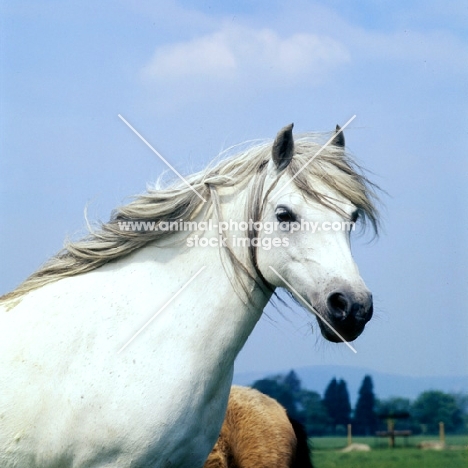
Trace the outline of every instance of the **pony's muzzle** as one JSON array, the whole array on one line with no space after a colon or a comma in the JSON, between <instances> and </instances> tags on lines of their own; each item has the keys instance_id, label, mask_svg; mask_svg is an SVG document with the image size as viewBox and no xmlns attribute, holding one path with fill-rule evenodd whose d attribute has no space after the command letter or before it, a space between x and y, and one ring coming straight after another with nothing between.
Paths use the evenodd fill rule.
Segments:
<instances>
[{"instance_id":1,"label":"pony's muzzle","mask_svg":"<svg viewBox=\"0 0 468 468\"><path fill-rule=\"evenodd\" d=\"M329 294L327 300L328 318L333 328L348 341L352 341L361 334L367 322L372 318L373 312L373 301L371 292L360 293L359 295L352 291L343 289L341 290L336 290ZM323 327L322 332L329 341L338 342L342 339L328 327Z\"/></svg>"}]
</instances>

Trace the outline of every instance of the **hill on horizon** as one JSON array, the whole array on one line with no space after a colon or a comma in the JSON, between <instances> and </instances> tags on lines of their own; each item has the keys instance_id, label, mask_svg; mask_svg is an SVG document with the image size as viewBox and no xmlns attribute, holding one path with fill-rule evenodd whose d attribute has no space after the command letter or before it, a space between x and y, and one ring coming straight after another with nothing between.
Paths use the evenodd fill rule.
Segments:
<instances>
[{"instance_id":1,"label":"hill on horizon","mask_svg":"<svg viewBox=\"0 0 468 468\"><path fill-rule=\"evenodd\" d=\"M303 388L315 391L323 396L325 390L332 378L342 379L346 381L352 405L356 402L360 386L365 375L371 375L374 385L374 393L378 399L386 399L390 397L402 397L414 400L421 393L428 390L438 390L448 393L468 393L468 375L462 376L433 376L421 377L391 374L360 367L336 366L319 365L293 369L300 378ZM283 369L276 372L257 372L235 373L233 383L239 385L251 385L254 381L280 374L287 374L292 369Z\"/></svg>"}]
</instances>

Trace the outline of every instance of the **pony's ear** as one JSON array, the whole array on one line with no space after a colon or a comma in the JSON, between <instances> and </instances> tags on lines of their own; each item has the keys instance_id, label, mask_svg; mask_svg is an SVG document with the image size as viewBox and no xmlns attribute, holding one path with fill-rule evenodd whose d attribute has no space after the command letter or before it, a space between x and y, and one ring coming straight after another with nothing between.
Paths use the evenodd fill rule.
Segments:
<instances>
[{"instance_id":1,"label":"pony's ear","mask_svg":"<svg viewBox=\"0 0 468 468\"><path fill-rule=\"evenodd\" d=\"M332 141L331 140L331 145L343 148L345 147L345 140L343 131L339 131L342 129L341 128L338 124L336 126L335 135Z\"/></svg>"},{"instance_id":2,"label":"pony's ear","mask_svg":"<svg viewBox=\"0 0 468 468\"><path fill-rule=\"evenodd\" d=\"M294 124L290 123L292 124L286 126L279 131L273 144L272 151L272 157L275 164L276 168L280 171L286 168L289 164L292 159L294 152L294 143L292 131Z\"/></svg>"}]
</instances>

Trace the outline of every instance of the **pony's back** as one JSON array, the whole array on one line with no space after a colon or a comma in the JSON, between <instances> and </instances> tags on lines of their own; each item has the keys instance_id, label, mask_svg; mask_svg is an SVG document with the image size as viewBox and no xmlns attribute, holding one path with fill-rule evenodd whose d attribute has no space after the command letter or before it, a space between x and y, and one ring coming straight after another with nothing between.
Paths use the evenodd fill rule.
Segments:
<instances>
[{"instance_id":1,"label":"pony's back","mask_svg":"<svg viewBox=\"0 0 468 468\"><path fill-rule=\"evenodd\" d=\"M312 468L305 430L300 423L288 417L285 409L275 400L254 389L244 387L232 386L225 419L219 438L203 468Z\"/></svg>"}]
</instances>

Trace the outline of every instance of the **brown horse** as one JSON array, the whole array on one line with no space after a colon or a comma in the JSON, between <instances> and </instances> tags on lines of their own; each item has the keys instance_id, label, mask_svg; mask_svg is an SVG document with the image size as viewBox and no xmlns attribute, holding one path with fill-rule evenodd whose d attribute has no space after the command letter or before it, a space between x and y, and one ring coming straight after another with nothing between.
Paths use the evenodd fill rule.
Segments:
<instances>
[{"instance_id":1,"label":"brown horse","mask_svg":"<svg viewBox=\"0 0 468 468\"><path fill-rule=\"evenodd\" d=\"M205 463L204 468L312 468L308 443L305 431L301 424L288 416L285 409L275 400L254 389L245 387L233 386L230 395L226 414L219 438Z\"/></svg>"}]
</instances>

